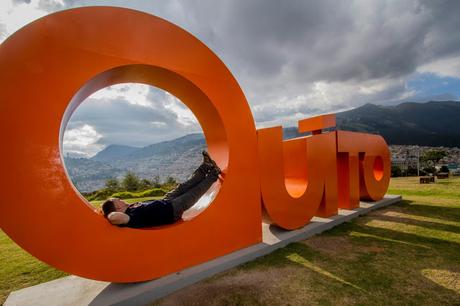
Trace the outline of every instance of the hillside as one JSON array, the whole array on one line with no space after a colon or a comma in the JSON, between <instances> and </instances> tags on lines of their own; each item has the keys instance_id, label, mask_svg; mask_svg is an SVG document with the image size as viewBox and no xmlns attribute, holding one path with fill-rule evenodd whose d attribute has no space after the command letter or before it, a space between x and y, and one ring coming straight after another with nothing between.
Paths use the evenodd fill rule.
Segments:
<instances>
[{"instance_id":1,"label":"hillside","mask_svg":"<svg viewBox=\"0 0 460 306\"><path fill-rule=\"evenodd\" d=\"M169 141L165 141L144 147L138 148L126 146L114 145L110 145L90 159L65 157L65 163L70 176L77 189L82 192L86 192L102 188L106 179L111 177L120 178L128 171L132 171L143 178L151 179L157 175L163 180L170 176L182 181L186 179L200 163L201 159L201 152L206 146L203 134L191 134Z\"/></svg>"},{"instance_id":2,"label":"hillside","mask_svg":"<svg viewBox=\"0 0 460 306\"><path fill-rule=\"evenodd\" d=\"M81 192L85 192L99 189L103 187L106 179L108 178L120 176L127 171L124 169L119 169L109 164L85 158L79 158L65 157L64 160L67 171L77 189Z\"/></svg>"},{"instance_id":3,"label":"hillside","mask_svg":"<svg viewBox=\"0 0 460 306\"><path fill-rule=\"evenodd\" d=\"M192 149L196 149L196 147L203 147L205 144L204 136L200 133L194 133L169 141L165 141L140 148L116 145L110 145L90 159L105 162L112 162L118 160L150 159L153 156L164 158L170 158L179 156Z\"/></svg>"},{"instance_id":4,"label":"hillside","mask_svg":"<svg viewBox=\"0 0 460 306\"><path fill-rule=\"evenodd\" d=\"M438 102L416 103L411 102L403 103L396 106L380 106L371 104L367 104L355 109L337 114L337 125L338 129L369 132L382 135L389 144L436 146L442 146L451 147L460 146L460 127L458 123L460 120L460 102L448 101Z\"/></svg>"},{"instance_id":5,"label":"hillside","mask_svg":"<svg viewBox=\"0 0 460 306\"><path fill-rule=\"evenodd\" d=\"M118 145L114 144L108 146L91 158L91 160L96 161L106 162L107 161L112 161L120 159L130 154L139 149L138 147L135 147L123 145Z\"/></svg>"}]
</instances>

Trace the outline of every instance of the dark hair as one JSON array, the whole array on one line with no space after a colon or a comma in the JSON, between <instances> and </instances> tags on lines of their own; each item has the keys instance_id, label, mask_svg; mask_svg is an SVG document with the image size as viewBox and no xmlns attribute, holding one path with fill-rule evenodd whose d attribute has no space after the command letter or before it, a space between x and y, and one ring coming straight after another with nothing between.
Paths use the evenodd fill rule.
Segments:
<instances>
[{"instance_id":1,"label":"dark hair","mask_svg":"<svg viewBox=\"0 0 460 306\"><path fill-rule=\"evenodd\" d=\"M115 212L116 210L116 208L113 200L109 199L110 200L107 200L102 204L101 209L105 218L106 217L112 212Z\"/></svg>"}]
</instances>

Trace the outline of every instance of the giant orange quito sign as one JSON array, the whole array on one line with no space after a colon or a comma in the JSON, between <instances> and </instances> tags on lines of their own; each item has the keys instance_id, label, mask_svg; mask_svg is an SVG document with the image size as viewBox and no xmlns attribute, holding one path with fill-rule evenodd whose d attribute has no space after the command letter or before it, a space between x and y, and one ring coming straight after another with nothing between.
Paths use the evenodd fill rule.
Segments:
<instances>
[{"instance_id":1,"label":"giant orange quito sign","mask_svg":"<svg viewBox=\"0 0 460 306\"><path fill-rule=\"evenodd\" d=\"M120 282L150 280L201 263L262 241L261 223L263 211L272 223L289 230L305 226L314 215L334 216L340 208L352 209L358 207L360 199L377 200L382 198L388 188L390 165L389 149L381 136L342 131L322 132L322 129L335 126L335 118L332 114L299 121L299 132L311 131L313 135L283 141L281 126L256 130L252 114L241 88L223 62L207 47L188 32L160 18L134 10L111 7L86 7L54 13L29 24L7 39L0 47L0 130L2 134L0 226L20 246L41 260L67 272L92 279ZM194 112L204 132L210 153L227 173L221 188L211 206L194 219L168 226L145 229L119 228L111 225L90 205L84 200L69 180L63 164L61 143L63 132L72 113L85 98L103 87L125 82L136 82L155 86L174 94Z\"/></svg>"}]
</instances>

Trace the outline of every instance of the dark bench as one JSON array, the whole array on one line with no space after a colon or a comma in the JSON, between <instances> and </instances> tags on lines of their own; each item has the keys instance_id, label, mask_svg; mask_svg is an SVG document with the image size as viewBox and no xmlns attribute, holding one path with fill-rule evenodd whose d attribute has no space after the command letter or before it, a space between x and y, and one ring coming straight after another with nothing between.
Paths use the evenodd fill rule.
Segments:
<instances>
[{"instance_id":1,"label":"dark bench","mask_svg":"<svg viewBox=\"0 0 460 306\"><path fill-rule=\"evenodd\" d=\"M449 178L449 173L443 172L442 173L438 173L437 176L438 179L445 179Z\"/></svg>"},{"instance_id":2,"label":"dark bench","mask_svg":"<svg viewBox=\"0 0 460 306\"><path fill-rule=\"evenodd\" d=\"M425 177L420 177L420 184L424 184L435 183L435 177L433 176L423 176Z\"/></svg>"}]
</instances>

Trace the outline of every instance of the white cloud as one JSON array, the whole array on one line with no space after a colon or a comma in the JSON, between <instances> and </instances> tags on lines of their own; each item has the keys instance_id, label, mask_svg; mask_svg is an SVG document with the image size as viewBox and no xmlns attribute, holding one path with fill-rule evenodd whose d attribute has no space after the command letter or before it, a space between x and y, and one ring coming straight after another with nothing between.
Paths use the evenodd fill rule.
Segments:
<instances>
[{"instance_id":1,"label":"white cloud","mask_svg":"<svg viewBox=\"0 0 460 306\"><path fill-rule=\"evenodd\" d=\"M65 155L67 154L74 155L90 157L100 151L104 146L97 142L104 136L99 133L96 130L93 126L87 124L83 124L82 126L75 128L71 129L67 129L64 134L63 143L63 150Z\"/></svg>"},{"instance_id":2,"label":"white cloud","mask_svg":"<svg viewBox=\"0 0 460 306\"><path fill-rule=\"evenodd\" d=\"M441 59L422 65L416 70L421 73L433 73L442 77L453 77L460 78L460 55Z\"/></svg>"},{"instance_id":3,"label":"white cloud","mask_svg":"<svg viewBox=\"0 0 460 306\"><path fill-rule=\"evenodd\" d=\"M295 126L298 120L321 114L339 112L353 108L357 105L368 103L387 103L399 101L406 99L411 96L415 95L414 91L409 90L406 86L405 78L397 78L393 79L386 79L370 80L359 82L354 81L340 82L332 82L318 81L303 87L291 86L280 90L279 95L268 95L265 102L252 106L256 121L257 128L276 125L291 126Z\"/></svg>"},{"instance_id":4,"label":"white cloud","mask_svg":"<svg viewBox=\"0 0 460 306\"><path fill-rule=\"evenodd\" d=\"M159 128L157 127L166 127L167 125L167 123L162 121L153 121L151 122L152 126Z\"/></svg>"},{"instance_id":5,"label":"white cloud","mask_svg":"<svg viewBox=\"0 0 460 306\"><path fill-rule=\"evenodd\" d=\"M153 107L152 103L148 100L147 96L149 92L149 86L147 85L135 83L124 83L122 84L118 84L106 87L92 94L90 97L94 99L107 101L108 102L115 100L119 98L123 98L129 103L133 105L138 105L148 107Z\"/></svg>"},{"instance_id":6,"label":"white cloud","mask_svg":"<svg viewBox=\"0 0 460 306\"><path fill-rule=\"evenodd\" d=\"M0 25L3 25L4 33L0 37L0 42L7 38L7 37L27 24L35 20L48 14L48 12L44 10L39 7L39 0L31 0L30 3L16 3L12 0L2 0L0 4Z\"/></svg>"},{"instance_id":7,"label":"white cloud","mask_svg":"<svg viewBox=\"0 0 460 306\"><path fill-rule=\"evenodd\" d=\"M176 138L189 133L202 132L200 125L191 111L173 95L156 87L140 84L120 84L104 88L85 99L73 113L68 123L66 133L71 132L65 138L64 154L69 153L76 155L84 151L87 156L92 155L101 148L111 144L121 144L141 147L162 141Z\"/></svg>"},{"instance_id":8,"label":"white cloud","mask_svg":"<svg viewBox=\"0 0 460 306\"><path fill-rule=\"evenodd\" d=\"M171 94L165 91L165 96L164 107L174 113L177 117L177 122L185 127L189 127L193 126L197 124L197 120L192 111L184 105L181 101Z\"/></svg>"},{"instance_id":9,"label":"white cloud","mask_svg":"<svg viewBox=\"0 0 460 306\"><path fill-rule=\"evenodd\" d=\"M130 104L161 110L160 105L177 116L177 122L185 127L190 127L197 124L197 120L192 111L187 107L175 96L159 88L143 84L133 83L125 83L123 84L117 84L102 89L92 94L89 98L112 103L118 99L122 99ZM151 123L155 126L160 127L167 125L163 122L155 121Z\"/></svg>"}]
</instances>

